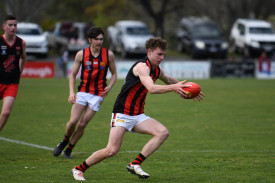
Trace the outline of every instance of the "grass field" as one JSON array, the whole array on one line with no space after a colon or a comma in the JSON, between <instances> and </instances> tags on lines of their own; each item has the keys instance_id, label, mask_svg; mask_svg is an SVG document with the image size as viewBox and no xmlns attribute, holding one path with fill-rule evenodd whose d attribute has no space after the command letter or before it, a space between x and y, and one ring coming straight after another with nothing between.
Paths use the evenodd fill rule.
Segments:
<instances>
[{"instance_id":1,"label":"grass field","mask_svg":"<svg viewBox=\"0 0 275 183\"><path fill-rule=\"evenodd\" d=\"M190 100L181 99L174 93L159 95L148 95L145 110L146 114L162 122L170 130L170 136L160 149L156 152L143 163L143 169L152 176L146 180L141 180L126 171L126 165L137 156L144 144L149 140L149 136L127 133L119 154L89 169L84 175L88 182L139 182L170 183L184 182L188 183L207 182L231 182L268 183L275 182L275 80L237 79L211 79L209 80L193 80L202 86L202 90L207 95L202 103L195 103ZM71 106L67 103L68 91L68 79L22 79L18 95L10 118L4 129L0 134L0 182L24 183L37 182L53 183L74 182L70 172L73 167L81 163L94 151L106 146L109 133L109 126L113 104L120 89L123 81L118 81L109 95L105 100L99 112L87 127L84 135L75 148L72 160L64 159L62 155L56 158L52 156L52 150L63 137L66 123L69 118Z\"/></svg>"}]
</instances>

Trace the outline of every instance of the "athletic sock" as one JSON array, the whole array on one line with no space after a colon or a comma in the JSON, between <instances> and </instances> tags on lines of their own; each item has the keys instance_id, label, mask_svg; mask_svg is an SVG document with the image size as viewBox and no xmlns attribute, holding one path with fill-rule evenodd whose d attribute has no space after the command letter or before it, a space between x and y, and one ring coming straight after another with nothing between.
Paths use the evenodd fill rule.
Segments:
<instances>
[{"instance_id":1,"label":"athletic sock","mask_svg":"<svg viewBox=\"0 0 275 183\"><path fill-rule=\"evenodd\" d=\"M147 158L145 156L140 153L137 157L131 164L135 165L139 165Z\"/></svg>"},{"instance_id":2,"label":"athletic sock","mask_svg":"<svg viewBox=\"0 0 275 183\"><path fill-rule=\"evenodd\" d=\"M73 149L75 145L72 145L70 142L68 148L69 149L72 151L72 149Z\"/></svg>"},{"instance_id":3,"label":"athletic sock","mask_svg":"<svg viewBox=\"0 0 275 183\"><path fill-rule=\"evenodd\" d=\"M86 164L85 160L83 163L78 166L75 167L76 169L81 171L84 172L90 167Z\"/></svg>"},{"instance_id":4,"label":"athletic sock","mask_svg":"<svg viewBox=\"0 0 275 183\"><path fill-rule=\"evenodd\" d=\"M65 135L63 141L64 143L65 141L68 145L70 139L71 138Z\"/></svg>"}]
</instances>

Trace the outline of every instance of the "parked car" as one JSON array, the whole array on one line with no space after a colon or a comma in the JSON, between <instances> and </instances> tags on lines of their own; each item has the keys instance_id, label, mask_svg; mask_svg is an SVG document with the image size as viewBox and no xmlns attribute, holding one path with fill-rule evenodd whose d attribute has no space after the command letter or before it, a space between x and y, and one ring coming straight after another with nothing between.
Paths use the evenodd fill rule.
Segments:
<instances>
[{"instance_id":1,"label":"parked car","mask_svg":"<svg viewBox=\"0 0 275 183\"><path fill-rule=\"evenodd\" d=\"M48 50L49 52L48 45L47 37L46 33L44 33L39 25L34 23L23 22L19 22L17 25L17 33L16 31L17 36L23 39L26 43L26 53L28 54L32 54L39 55L45 57L48 55Z\"/></svg>"},{"instance_id":2,"label":"parked car","mask_svg":"<svg viewBox=\"0 0 275 183\"><path fill-rule=\"evenodd\" d=\"M234 24L231 30L230 37L230 46L233 51L247 54L253 57L259 56L263 51L268 52L266 53L270 54L275 51L275 34L271 24L267 22L262 20L250 19L237 19Z\"/></svg>"},{"instance_id":3,"label":"parked car","mask_svg":"<svg viewBox=\"0 0 275 183\"><path fill-rule=\"evenodd\" d=\"M192 58L221 58L223 59L227 57L228 44L225 40L222 33L213 22L206 17L183 17L180 22L177 31L177 47L178 51L183 52L188 52Z\"/></svg>"},{"instance_id":4,"label":"parked car","mask_svg":"<svg viewBox=\"0 0 275 183\"><path fill-rule=\"evenodd\" d=\"M48 39L50 47L56 49L60 49L65 48L70 52L76 52L85 48L89 47L90 45L86 36L86 34L88 30L93 24L89 24L84 22L57 22L55 26L53 31L48 33Z\"/></svg>"},{"instance_id":5,"label":"parked car","mask_svg":"<svg viewBox=\"0 0 275 183\"><path fill-rule=\"evenodd\" d=\"M128 57L131 54L146 54L145 44L147 40L153 36L150 32L146 24L140 21L126 20L121 20L123 21L119 21L114 25L116 26L109 26L107 29L108 39L110 47L110 49L122 54L120 55L124 58Z\"/></svg>"}]
</instances>

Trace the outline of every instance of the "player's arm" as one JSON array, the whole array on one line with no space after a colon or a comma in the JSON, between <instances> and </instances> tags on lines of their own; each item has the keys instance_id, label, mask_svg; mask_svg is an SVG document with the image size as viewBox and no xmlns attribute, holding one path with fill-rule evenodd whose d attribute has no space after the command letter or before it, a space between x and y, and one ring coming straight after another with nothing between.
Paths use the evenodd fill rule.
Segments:
<instances>
[{"instance_id":1,"label":"player's arm","mask_svg":"<svg viewBox=\"0 0 275 183\"><path fill-rule=\"evenodd\" d=\"M72 104L74 104L76 99L76 96L74 90L75 86L76 76L79 70L81 63L83 55L83 51L81 50L82 51L78 51L75 57L75 61L73 67L72 72L69 78L69 95L68 102Z\"/></svg>"},{"instance_id":2,"label":"player's arm","mask_svg":"<svg viewBox=\"0 0 275 183\"><path fill-rule=\"evenodd\" d=\"M176 78L166 75L162 69L161 68L159 79L161 80L168 85L177 83L179 82ZM194 102L203 100L204 95L205 96L201 91L200 94L192 100L194 100ZM184 82L186 81L185 79ZM186 87L188 86L183 86Z\"/></svg>"},{"instance_id":3,"label":"player's arm","mask_svg":"<svg viewBox=\"0 0 275 183\"><path fill-rule=\"evenodd\" d=\"M169 92L174 91L177 93L181 96L186 96L187 93L182 89L183 85L184 85L185 81L184 81L169 85L157 85L155 84L150 76L150 70L148 66L144 63L138 63L133 69L133 71L134 75L139 77L141 81L141 82L149 92L149 93L154 94L160 94Z\"/></svg>"},{"instance_id":4,"label":"player's arm","mask_svg":"<svg viewBox=\"0 0 275 183\"><path fill-rule=\"evenodd\" d=\"M22 73L25 65L27 56L26 55L26 43L23 39L23 44L22 53L19 60L19 65L20 73Z\"/></svg>"},{"instance_id":5,"label":"player's arm","mask_svg":"<svg viewBox=\"0 0 275 183\"><path fill-rule=\"evenodd\" d=\"M176 78L169 76L164 73L163 69L160 69L160 73L159 78L161 80L166 84L168 85L173 84L175 84L179 82Z\"/></svg>"},{"instance_id":6,"label":"player's arm","mask_svg":"<svg viewBox=\"0 0 275 183\"><path fill-rule=\"evenodd\" d=\"M104 93L103 91L101 94L102 97L106 97L111 89L115 83L117 78L117 74L115 62L115 58L113 52L109 50L108 52L109 58L109 69L112 75L109 82L108 87L107 85L104 89Z\"/></svg>"}]
</instances>

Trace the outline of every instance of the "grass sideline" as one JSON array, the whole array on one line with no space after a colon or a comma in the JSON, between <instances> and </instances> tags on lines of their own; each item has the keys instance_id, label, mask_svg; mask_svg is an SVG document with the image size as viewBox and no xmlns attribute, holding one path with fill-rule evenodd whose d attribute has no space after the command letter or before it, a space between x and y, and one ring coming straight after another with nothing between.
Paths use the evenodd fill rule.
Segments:
<instances>
[{"instance_id":1,"label":"grass sideline","mask_svg":"<svg viewBox=\"0 0 275 183\"><path fill-rule=\"evenodd\" d=\"M200 84L206 96L204 101L200 103L195 103L190 100L181 99L174 93L159 95L149 95L145 107L145 113L163 123L170 132L170 136L160 149L156 152L143 163L143 169L152 176L146 180L141 180L125 171L127 164L136 157L144 144L150 137L143 135L127 133L124 140L120 153L89 169L84 175L88 182L152 182L156 183L199 182L275 182L275 104L275 89L274 80L238 79L212 79L208 80L191 80ZM22 183L39 182L47 183L74 182L70 172L74 165L80 164L94 151L106 146L109 134L111 113L114 102L123 82L119 80L104 102L99 112L87 127L84 135L75 148L73 158L69 160L65 159L61 156L56 158L52 156L52 151L25 145L13 143L0 139L0 182L18 182ZM68 79L22 79L16 101L8 123L0 134L0 137L53 148L63 137L66 122L69 118L71 106L67 103L68 91Z\"/></svg>"}]
</instances>

